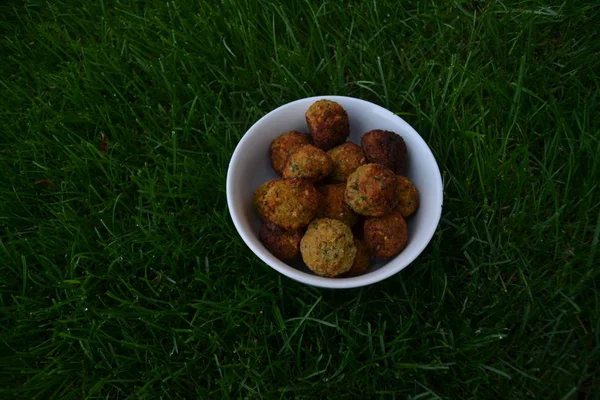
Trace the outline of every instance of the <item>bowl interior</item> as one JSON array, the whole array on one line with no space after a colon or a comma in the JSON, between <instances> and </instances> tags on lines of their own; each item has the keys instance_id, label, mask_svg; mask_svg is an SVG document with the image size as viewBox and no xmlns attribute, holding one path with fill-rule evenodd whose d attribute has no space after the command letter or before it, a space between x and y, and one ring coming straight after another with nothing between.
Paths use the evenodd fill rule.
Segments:
<instances>
[{"instance_id":1,"label":"bowl interior","mask_svg":"<svg viewBox=\"0 0 600 400\"><path fill-rule=\"evenodd\" d=\"M441 213L442 199L442 184L439 169L431 151L419 134L403 120L386 109L366 101L342 96L321 96L299 100L285 105L267 114L250 128L236 148L229 167L227 182L227 195L230 212L235 225L246 244L265 262L278 271L292 278L315 286L334 287L356 287L379 281L403 269L418 256L430 240L438 224ZM321 98L326 98L340 103L346 110L349 116L351 133L348 140L359 144L363 134L373 129L381 129L393 131L402 136L406 143L408 151L408 162L407 175L420 192L420 207L416 214L407 220L409 233L407 248L396 257L386 261L379 260L367 273L359 277L334 279L318 277L300 263L296 262L284 263L270 254L258 239L258 233L260 222L253 209L252 202L254 191L264 182L278 177L270 165L269 148L271 141L282 133L292 130L308 132L304 114L312 103Z\"/></svg>"}]
</instances>

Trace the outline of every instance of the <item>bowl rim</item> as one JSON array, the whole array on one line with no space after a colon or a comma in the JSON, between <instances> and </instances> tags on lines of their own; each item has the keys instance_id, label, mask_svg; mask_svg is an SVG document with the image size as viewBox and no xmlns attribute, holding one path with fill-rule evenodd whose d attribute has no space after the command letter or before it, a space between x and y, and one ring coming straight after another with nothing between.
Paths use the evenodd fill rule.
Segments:
<instances>
[{"instance_id":1,"label":"bowl rim","mask_svg":"<svg viewBox=\"0 0 600 400\"><path fill-rule=\"evenodd\" d=\"M318 287L334 289L350 289L370 285L382 281L399 272L408 266L420 255L430 242L438 227L442 212L443 202L443 181L437 162L430 148L418 132L402 118L385 108L369 101L348 96L328 95L320 95L295 100L275 108L260 118L244 133L231 156L227 172L226 185L226 193L228 210L237 232L245 243L255 255L270 267L282 274L301 283ZM241 210L235 207L233 200L233 177L243 148L250 142L251 133L264 120L290 107L294 107L297 103L315 101L320 99L327 99L338 102L350 101L361 102L370 107L376 107L378 111L398 120L405 130L412 131L424 145L423 150L435 166L436 176L431 178L439 189L435 203L439 206L437 213L431 217L432 222L430 232L427 232L426 237L403 265L385 267L371 273L355 277L336 279L307 274L275 258L269 259L263 250L254 245L252 241L248 240L247 235L242 229Z\"/></svg>"}]
</instances>

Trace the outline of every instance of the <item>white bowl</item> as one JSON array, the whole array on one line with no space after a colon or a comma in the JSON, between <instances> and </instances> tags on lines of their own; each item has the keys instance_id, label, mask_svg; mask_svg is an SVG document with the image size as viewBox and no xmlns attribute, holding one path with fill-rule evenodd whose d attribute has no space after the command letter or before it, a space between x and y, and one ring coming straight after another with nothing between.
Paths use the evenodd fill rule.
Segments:
<instances>
[{"instance_id":1,"label":"white bowl","mask_svg":"<svg viewBox=\"0 0 600 400\"><path fill-rule=\"evenodd\" d=\"M391 112L375 104L355 98L339 96L318 96L298 100L284 105L270 112L255 123L245 134L238 144L230 161L227 177L227 198L229 210L236 229L246 244L261 260L274 269L288 277L309 285L328 288L350 288L364 286L381 281L399 272L416 259L425 248L435 232L441 216L443 200L443 188L441 174L433 154L421 136L404 120ZM363 134L374 129L380 129L394 131L403 137L408 151L408 177L415 185L420 193L420 207L416 214L408 219L408 245L401 253L392 259L378 262L361 276L349 278L329 278L317 276L305 267L289 265L273 256L263 245L258 238L260 222L253 208L252 201L255 190L265 181L278 177L271 167L269 156L269 148L271 141L284 132L295 130L302 132L308 132L304 113L314 101L325 98L337 102L343 106L348 113L351 133L348 140L359 144Z\"/></svg>"}]
</instances>

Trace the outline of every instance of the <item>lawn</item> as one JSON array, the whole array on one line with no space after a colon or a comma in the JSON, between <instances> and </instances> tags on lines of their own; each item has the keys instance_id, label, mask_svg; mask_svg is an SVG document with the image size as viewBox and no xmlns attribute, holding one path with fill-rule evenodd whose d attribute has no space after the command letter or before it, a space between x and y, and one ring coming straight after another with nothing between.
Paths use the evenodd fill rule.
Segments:
<instances>
[{"instance_id":1,"label":"lawn","mask_svg":"<svg viewBox=\"0 0 600 400\"><path fill-rule=\"evenodd\" d=\"M0 5L0 398L53 399L215 398L578 399L594 398L600 389L600 115L600 36L600 5L595 1L274 1L37 1L9 0ZM336 291L308 287L282 276L257 259L239 237L228 214L224 187L229 157L246 130L265 113L294 99L321 94L349 95L377 103L400 115L424 137L437 159L444 178L445 201L440 227L426 250L410 267L381 283L359 289Z\"/></svg>"}]
</instances>

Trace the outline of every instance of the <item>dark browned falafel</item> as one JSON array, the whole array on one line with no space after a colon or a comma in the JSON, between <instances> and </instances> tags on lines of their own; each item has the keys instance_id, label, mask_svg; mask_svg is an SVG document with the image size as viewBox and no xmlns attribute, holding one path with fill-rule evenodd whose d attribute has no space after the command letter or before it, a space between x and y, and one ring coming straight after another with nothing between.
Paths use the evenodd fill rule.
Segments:
<instances>
[{"instance_id":1,"label":"dark browned falafel","mask_svg":"<svg viewBox=\"0 0 600 400\"><path fill-rule=\"evenodd\" d=\"M281 260L285 260L295 258L299 253L299 246L302 236L300 230L287 230L269 221L265 221L259 231L259 239L272 254Z\"/></svg>"},{"instance_id":2,"label":"dark browned falafel","mask_svg":"<svg viewBox=\"0 0 600 400\"><path fill-rule=\"evenodd\" d=\"M402 175L406 174L407 156L407 150L406 145L402 137L391 131L375 129L368 132L363 135L361 139L361 144L367 159L371 163L375 163L383 165L394 172L395 174Z\"/></svg>"},{"instance_id":3,"label":"dark browned falafel","mask_svg":"<svg viewBox=\"0 0 600 400\"><path fill-rule=\"evenodd\" d=\"M399 213L395 211L387 215L380 217L372 217L366 218L363 225L364 233L364 241L368 250L373 256L385 259L390 258L398 254L406 247L408 239L407 225L404 219Z\"/></svg>"},{"instance_id":4,"label":"dark browned falafel","mask_svg":"<svg viewBox=\"0 0 600 400\"><path fill-rule=\"evenodd\" d=\"M311 105L305 114L306 120L314 145L324 150L328 150L344 142L348 137L350 132L348 115L342 106L335 102L326 99L317 101Z\"/></svg>"}]
</instances>

